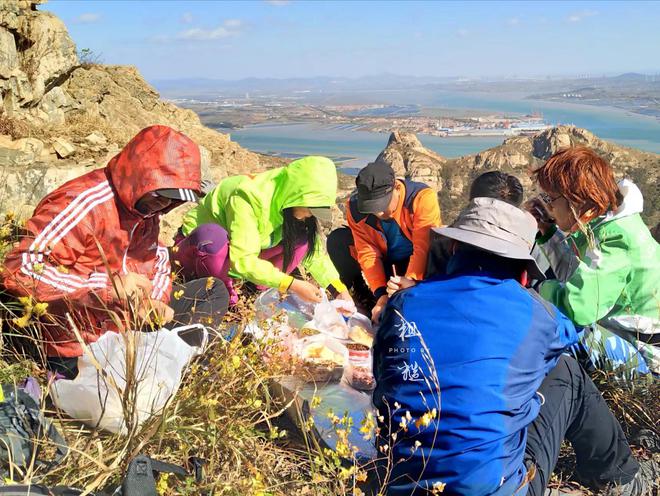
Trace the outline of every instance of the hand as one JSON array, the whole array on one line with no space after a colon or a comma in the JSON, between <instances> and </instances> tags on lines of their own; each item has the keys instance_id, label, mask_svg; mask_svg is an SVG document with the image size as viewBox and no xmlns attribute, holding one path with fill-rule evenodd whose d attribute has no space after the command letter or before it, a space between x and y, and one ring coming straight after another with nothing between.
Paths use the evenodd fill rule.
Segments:
<instances>
[{"instance_id":1,"label":"hand","mask_svg":"<svg viewBox=\"0 0 660 496\"><path fill-rule=\"evenodd\" d=\"M415 285L416 281L412 279L406 277L400 276L392 276L389 280L387 284L387 292L388 296L392 296L397 291L411 287Z\"/></svg>"},{"instance_id":2,"label":"hand","mask_svg":"<svg viewBox=\"0 0 660 496\"><path fill-rule=\"evenodd\" d=\"M533 198L525 203L523 206L537 221L539 232L544 235L554 224L554 220L547 210L545 203L539 198Z\"/></svg>"},{"instance_id":3,"label":"hand","mask_svg":"<svg viewBox=\"0 0 660 496\"><path fill-rule=\"evenodd\" d=\"M290 291L294 293L302 299L306 301L311 302L318 303L322 301L322 290L313 284L299 279L294 279L289 289Z\"/></svg>"},{"instance_id":4,"label":"hand","mask_svg":"<svg viewBox=\"0 0 660 496\"><path fill-rule=\"evenodd\" d=\"M139 324L147 323L152 324L156 327L161 327L174 319L174 310L169 306L160 300L146 299L143 304L139 306L138 311Z\"/></svg>"},{"instance_id":5,"label":"hand","mask_svg":"<svg viewBox=\"0 0 660 496\"><path fill-rule=\"evenodd\" d=\"M341 292L337 295L336 300L341 300L343 304L337 307L337 310L341 313L346 316L350 316L354 314L357 310L354 302L348 290L346 290Z\"/></svg>"},{"instance_id":6,"label":"hand","mask_svg":"<svg viewBox=\"0 0 660 496\"><path fill-rule=\"evenodd\" d=\"M389 297L388 295L382 295L377 301L372 311L372 323L378 323L380 319L381 314L387 304Z\"/></svg>"},{"instance_id":7,"label":"hand","mask_svg":"<svg viewBox=\"0 0 660 496\"><path fill-rule=\"evenodd\" d=\"M128 272L128 273L115 276L113 282L113 292L117 300L124 301L128 300L135 302L149 297L153 288L151 281L143 275L132 272Z\"/></svg>"}]
</instances>

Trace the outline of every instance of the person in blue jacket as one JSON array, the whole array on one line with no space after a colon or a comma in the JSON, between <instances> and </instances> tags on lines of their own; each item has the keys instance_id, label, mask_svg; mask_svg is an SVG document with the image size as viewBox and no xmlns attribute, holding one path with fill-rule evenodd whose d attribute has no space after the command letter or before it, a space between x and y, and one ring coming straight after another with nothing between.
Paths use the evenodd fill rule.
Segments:
<instances>
[{"instance_id":1,"label":"person in blue jacket","mask_svg":"<svg viewBox=\"0 0 660 496\"><path fill-rule=\"evenodd\" d=\"M582 483L593 488L610 487L624 495L645 494L649 484L633 456L622 429L591 380L573 358L561 354L565 348L577 342L576 330L568 318L526 286L527 280L544 278L530 253L538 226L530 214L499 199L476 197L451 226L433 229L454 241L446 274L396 293L388 303L374 342L374 373L377 384L372 400L378 411L380 476L388 496L429 494L482 496L543 495L557 460L563 439L572 443L577 459L577 473Z\"/></svg>"}]
</instances>

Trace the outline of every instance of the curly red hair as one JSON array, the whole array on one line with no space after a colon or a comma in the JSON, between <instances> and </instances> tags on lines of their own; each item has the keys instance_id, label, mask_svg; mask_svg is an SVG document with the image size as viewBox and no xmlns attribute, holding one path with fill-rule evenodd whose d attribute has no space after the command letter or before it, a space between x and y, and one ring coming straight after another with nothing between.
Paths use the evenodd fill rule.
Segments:
<instances>
[{"instance_id":1,"label":"curly red hair","mask_svg":"<svg viewBox=\"0 0 660 496\"><path fill-rule=\"evenodd\" d=\"M578 146L562 150L551 156L543 166L533 172L540 186L547 192L561 195L582 214L593 208L595 216L603 215L609 210L616 209L622 200L612 169L607 161L586 146Z\"/></svg>"}]
</instances>

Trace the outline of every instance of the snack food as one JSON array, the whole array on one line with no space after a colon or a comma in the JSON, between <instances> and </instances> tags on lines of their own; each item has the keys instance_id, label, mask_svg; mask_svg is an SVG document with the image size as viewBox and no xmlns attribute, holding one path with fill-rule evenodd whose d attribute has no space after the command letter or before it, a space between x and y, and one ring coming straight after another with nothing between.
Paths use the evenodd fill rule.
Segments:
<instances>
[{"instance_id":1,"label":"snack food","mask_svg":"<svg viewBox=\"0 0 660 496\"><path fill-rule=\"evenodd\" d=\"M309 382L336 382L340 380L343 374L344 369L343 365L344 361L344 356L334 351L322 343L313 343L304 347L301 352L302 363L299 375Z\"/></svg>"},{"instance_id":2,"label":"snack food","mask_svg":"<svg viewBox=\"0 0 660 496\"><path fill-rule=\"evenodd\" d=\"M302 353L302 358L307 361L316 362L330 362L336 365L343 365L344 361L344 357L339 353L335 352L322 343L312 343L303 348Z\"/></svg>"},{"instance_id":3,"label":"snack food","mask_svg":"<svg viewBox=\"0 0 660 496\"><path fill-rule=\"evenodd\" d=\"M355 365L352 369L352 374L350 380L350 384L353 388L358 390L367 391L372 390L375 386L375 380L371 371L369 367L355 367Z\"/></svg>"},{"instance_id":4,"label":"snack food","mask_svg":"<svg viewBox=\"0 0 660 496\"><path fill-rule=\"evenodd\" d=\"M314 336L320 334L320 333L321 332L316 329L309 327L303 327L302 329L301 327L299 334L303 337L307 337Z\"/></svg>"},{"instance_id":5,"label":"snack food","mask_svg":"<svg viewBox=\"0 0 660 496\"><path fill-rule=\"evenodd\" d=\"M373 337L363 328L359 326L355 325L350 329L349 334L349 339L356 343L362 344L370 348L372 347L373 343Z\"/></svg>"},{"instance_id":6,"label":"snack food","mask_svg":"<svg viewBox=\"0 0 660 496\"><path fill-rule=\"evenodd\" d=\"M354 365L360 366L366 363L370 363L370 348L366 345L359 343L347 343L346 346L348 350L349 356L349 362Z\"/></svg>"}]
</instances>

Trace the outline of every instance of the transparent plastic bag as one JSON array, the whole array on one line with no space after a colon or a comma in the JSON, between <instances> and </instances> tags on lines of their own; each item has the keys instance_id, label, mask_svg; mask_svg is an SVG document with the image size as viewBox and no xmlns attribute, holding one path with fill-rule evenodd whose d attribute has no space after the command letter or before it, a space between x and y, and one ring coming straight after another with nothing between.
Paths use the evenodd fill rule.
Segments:
<instances>
[{"instance_id":1,"label":"transparent plastic bag","mask_svg":"<svg viewBox=\"0 0 660 496\"><path fill-rule=\"evenodd\" d=\"M324 295L322 301L315 306L314 311L314 317L311 322L305 324L305 327L311 327L329 336L339 339L348 339L349 329L345 319L339 312L335 306Z\"/></svg>"},{"instance_id":2,"label":"transparent plastic bag","mask_svg":"<svg viewBox=\"0 0 660 496\"><path fill-rule=\"evenodd\" d=\"M191 325L172 330L163 329L153 332L129 332L123 333L107 332L91 345L78 360L79 373L74 380L55 380L50 387L54 404L73 418L79 420L92 427L123 434L127 434L127 422L138 427L152 415L160 413L168 401L177 391L180 385L183 372L193 357L201 353L208 339L207 331L202 325ZM122 399L128 395L132 396L132 405L124 409ZM132 372L127 371L127 363L132 367ZM199 346L192 346L188 343L195 343Z\"/></svg>"},{"instance_id":3,"label":"transparent plastic bag","mask_svg":"<svg viewBox=\"0 0 660 496\"><path fill-rule=\"evenodd\" d=\"M255 320L258 322L263 321L283 312L286 314L288 324L291 328L296 330L302 328L304 324L312 318L314 314L314 304L306 302L293 293L282 296L277 289L273 288L262 293L255 301Z\"/></svg>"}]
</instances>

